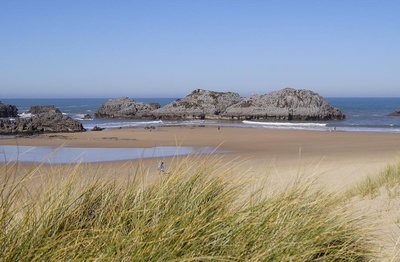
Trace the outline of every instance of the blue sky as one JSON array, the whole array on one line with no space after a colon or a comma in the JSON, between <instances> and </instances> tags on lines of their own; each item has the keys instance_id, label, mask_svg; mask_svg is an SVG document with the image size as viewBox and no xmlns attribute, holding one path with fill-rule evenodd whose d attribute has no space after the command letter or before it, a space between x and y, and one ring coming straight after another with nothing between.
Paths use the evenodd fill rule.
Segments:
<instances>
[{"instance_id":1,"label":"blue sky","mask_svg":"<svg viewBox=\"0 0 400 262\"><path fill-rule=\"evenodd\" d=\"M39 1L2 0L0 6L0 98L69 97L182 97L198 88L220 91L233 91L245 96L253 94L262 94L288 87L312 90L326 97L377 97L400 96L400 1L380 0L288 0L238 1L234 0L162 1L43 0Z\"/></svg>"}]
</instances>

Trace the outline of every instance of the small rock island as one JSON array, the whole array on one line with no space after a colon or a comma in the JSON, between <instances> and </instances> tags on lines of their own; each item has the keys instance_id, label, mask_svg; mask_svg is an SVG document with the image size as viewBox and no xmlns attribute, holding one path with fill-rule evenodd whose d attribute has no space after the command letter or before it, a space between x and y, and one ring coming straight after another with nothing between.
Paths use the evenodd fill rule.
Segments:
<instances>
[{"instance_id":1,"label":"small rock island","mask_svg":"<svg viewBox=\"0 0 400 262\"><path fill-rule=\"evenodd\" d=\"M272 92L262 95L254 95L249 98L241 97L238 93L230 92L220 92L200 89L196 89L186 96L162 107L158 104L137 102L127 97L112 99L101 105L95 114L96 117L107 117L168 120L189 120L194 119L217 120L254 120L277 121L289 121L293 120L304 121L342 120L346 118L345 114L339 109L332 107L323 97L312 91L308 90L298 90L291 88L286 88L281 90Z\"/></svg>"}]
</instances>

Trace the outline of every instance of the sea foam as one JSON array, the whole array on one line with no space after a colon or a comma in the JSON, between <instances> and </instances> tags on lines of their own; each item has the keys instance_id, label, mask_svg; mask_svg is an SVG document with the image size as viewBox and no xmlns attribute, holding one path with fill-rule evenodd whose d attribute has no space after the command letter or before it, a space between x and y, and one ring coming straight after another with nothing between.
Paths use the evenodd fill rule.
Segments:
<instances>
[{"instance_id":1,"label":"sea foam","mask_svg":"<svg viewBox=\"0 0 400 262\"><path fill-rule=\"evenodd\" d=\"M309 123L289 122L267 122L251 121L245 120L241 122L246 125L260 126L264 127L275 128L298 129L322 129L326 128L327 124L323 123Z\"/></svg>"}]
</instances>

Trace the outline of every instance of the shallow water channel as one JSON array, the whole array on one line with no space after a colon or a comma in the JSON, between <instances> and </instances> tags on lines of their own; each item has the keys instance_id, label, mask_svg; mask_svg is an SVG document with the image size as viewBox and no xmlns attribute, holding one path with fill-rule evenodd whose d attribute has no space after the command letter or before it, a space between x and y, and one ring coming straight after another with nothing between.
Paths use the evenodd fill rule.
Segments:
<instances>
[{"instance_id":1,"label":"shallow water channel","mask_svg":"<svg viewBox=\"0 0 400 262\"><path fill-rule=\"evenodd\" d=\"M24 162L33 162L59 164L66 163L91 162L100 162L126 160L135 159L155 157L162 157L195 154L200 154L219 153L221 152L210 147L187 147L165 146L146 148L87 148L65 147L33 146L0 146L0 163L13 161Z\"/></svg>"}]
</instances>

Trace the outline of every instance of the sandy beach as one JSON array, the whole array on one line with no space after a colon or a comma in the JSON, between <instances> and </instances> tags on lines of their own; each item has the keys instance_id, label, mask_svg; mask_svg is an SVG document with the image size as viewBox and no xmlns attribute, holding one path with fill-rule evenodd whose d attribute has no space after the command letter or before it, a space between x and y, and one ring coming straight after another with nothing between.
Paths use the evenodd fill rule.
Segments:
<instances>
[{"instance_id":1,"label":"sandy beach","mask_svg":"<svg viewBox=\"0 0 400 262\"><path fill-rule=\"evenodd\" d=\"M176 126L172 127L158 127L154 129L136 128L111 129L95 132L59 134L45 134L32 137L23 137L12 139L0 139L0 145L21 145L107 148L141 148L165 146L190 146L194 147L207 146L220 149L224 153L216 153L224 168L230 168L246 181L253 181L257 185L265 186L264 181L268 183L266 190L282 189L297 178L304 179L312 179L313 183L333 192L339 192L360 182L368 176L377 174L389 164L399 160L400 144L400 134L390 133L286 130L253 128L225 127L219 129L214 126ZM58 178L74 174L93 174L115 179L123 183L139 175L142 182L149 183L161 177L157 167L158 160L164 160L166 167L166 176L170 173L179 161L188 157L202 160L205 156L169 156L164 157L136 159L75 165L61 164L57 165L41 163L20 163L14 166L22 174L36 170L29 183L30 188L40 187L47 174L56 174ZM374 199L364 199L351 204L354 211L359 211L368 216L373 223L378 223L375 229L381 239L379 244L382 253L390 257L397 257L397 245L400 232L397 224L398 218L397 211L400 206L400 201L386 196L382 196Z\"/></svg>"},{"instance_id":2,"label":"sandy beach","mask_svg":"<svg viewBox=\"0 0 400 262\"><path fill-rule=\"evenodd\" d=\"M172 127L158 127L154 129L134 128L109 129L97 132L93 131L81 133L55 134L45 134L32 137L24 137L13 139L0 139L0 145L30 145L103 148L144 148L160 146L206 146L226 150L222 157L226 161L231 161L236 163L238 169L251 176L259 176L268 175L273 183L281 183L291 179L300 173L305 173L316 177L318 181L330 188L342 188L357 181L374 172L378 172L389 163L396 161L400 150L400 134L388 133L318 131L286 130L254 128L224 127L220 129L213 126L176 126ZM150 175L157 174L156 168L158 159L141 159L140 161L148 166ZM101 165L103 169L121 167L125 161L114 161L116 162L98 163L94 165ZM165 157L167 171L171 166L171 157ZM131 160L127 162L135 163L140 160Z\"/></svg>"}]
</instances>

